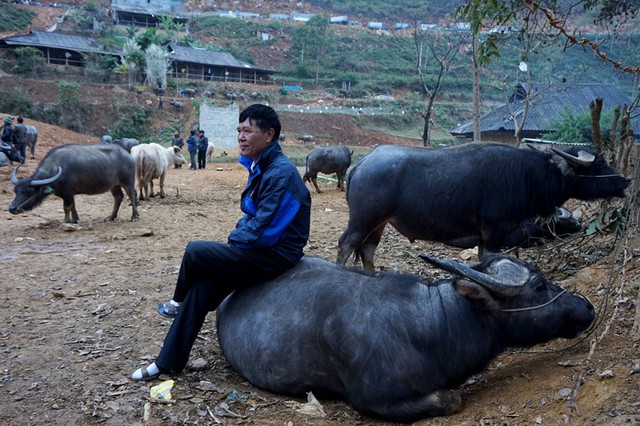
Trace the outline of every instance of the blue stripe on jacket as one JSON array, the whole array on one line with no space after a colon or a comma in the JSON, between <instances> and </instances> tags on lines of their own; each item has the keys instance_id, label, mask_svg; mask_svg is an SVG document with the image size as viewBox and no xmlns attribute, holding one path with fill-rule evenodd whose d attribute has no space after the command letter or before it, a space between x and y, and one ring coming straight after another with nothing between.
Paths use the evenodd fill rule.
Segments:
<instances>
[{"instance_id":1,"label":"blue stripe on jacket","mask_svg":"<svg viewBox=\"0 0 640 426\"><path fill-rule=\"evenodd\" d=\"M285 235L288 228L294 219L301 205L290 192L286 192L278 210L266 229L258 240L251 244L245 244L241 243L235 244L241 248L248 248L269 247L274 245ZM249 220L256 212L256 210L251 197L247 197L244 206L244 211L247 212L245 220Z\"/></svg>"}]
</instances>

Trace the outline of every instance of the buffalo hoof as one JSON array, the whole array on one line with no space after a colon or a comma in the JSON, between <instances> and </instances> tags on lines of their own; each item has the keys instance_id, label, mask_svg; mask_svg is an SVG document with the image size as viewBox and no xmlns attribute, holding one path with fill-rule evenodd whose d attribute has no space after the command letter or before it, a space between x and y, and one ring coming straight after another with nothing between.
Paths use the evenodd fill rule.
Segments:
<instances>
[{"instance_id":1,"label":"buffalo hoof","mask_svg":"<svg viewBox=\"0 0 640 426\"><path fill-rule=\"evenodd\" d=\"M109 216L105 218L104 217L103 222L107 222L114 221L115 219L115 217L113 216Z\"/></svg>"}]
</instances>

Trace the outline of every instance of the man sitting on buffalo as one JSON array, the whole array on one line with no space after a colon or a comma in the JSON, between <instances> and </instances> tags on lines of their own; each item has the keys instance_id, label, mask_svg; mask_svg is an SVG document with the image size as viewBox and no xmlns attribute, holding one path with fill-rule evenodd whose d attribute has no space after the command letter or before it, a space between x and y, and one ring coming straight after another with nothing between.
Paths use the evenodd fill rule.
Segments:
<instances>
[{"instance_id":1,"label":"man sitting on buffalo","mask_svg":"<svg viewBox=\"0 0 640 426\"><path fill-rule=\"evenodd\" d=\"M239 162L249 170L248 183L241 196L241 208L244 213L229 236L227 243L207 241L190 241L185 251L172 300L158 305L158 312L165 317L175 318L165 339L161 352L154 362L147 366L134 371L130 377L134 380L148 380L156 378L162 373L179 373L184 369L188 361L190 351L208 312L214 310L236 288L258 284L280 275L297 264L301 257L309 235L311 202L310 195L296 167L284 154L278 142L281 126L277 113L269 106L254 104L242 111L239 118L238 141L241 157Z\"/></svg>"}]
</instances>

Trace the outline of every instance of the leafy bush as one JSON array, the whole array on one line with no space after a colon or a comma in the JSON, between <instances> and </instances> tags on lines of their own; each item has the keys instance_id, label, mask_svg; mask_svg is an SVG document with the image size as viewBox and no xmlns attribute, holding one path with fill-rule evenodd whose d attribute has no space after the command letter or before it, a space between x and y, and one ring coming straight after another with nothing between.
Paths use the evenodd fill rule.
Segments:
<instances>
[{"instance_id":1,"label":"leafy bush","mask_svg":"<svg viewBox=\"0 0 640 426\"><path fill-rule=\"evenodd\" d=\"M565 142L593 144L590 111L585 111L575 115L565 108L561 113L561 118L556 120L552 120L551 125L557 129L555 131L543 134L542 138ZM611 125L613 118L613 109L609 109L602 113L600 121L601 133L603 140L610 140Z\"/></svg>"},{"instance_id":2,"label":"leafy bush","mask_svg":"<svg viewBox=\"0 0 640 426\"><path fill-rule=\"evenodd\" d=\"M14 49L14 54L16 58L16 62L13 68L14 73L24 77L33 78L43 75L45 67L45 61L43 53L36 48L30 47L22 47Z\"/></svg>"},{"instance_id":3,"label":"leafy bush","mask_svg":"<svg viewBox=\"0 0 640 426\"><path fill-rule=\"evenodd\" d=\"M33 107L33 102L28 94L21 88L15 88L13 93L0 92L0 111L4 111L16 115L32 116L31 112Z\"/></svg>"},{"instance_id":4,"label":"leafy bush","mask_svg":"<svg viewBox=\"0 0 640 426\"><path fill-rule=\"evenodd\" d=\"M140 106L137 107L123 103L116 103L115 121L109 126L110 132L114 139L125 138L136 138L143 142L148 138L148 130L150 119L150 113L148 109Z\"/></svg>"}]
</instances>

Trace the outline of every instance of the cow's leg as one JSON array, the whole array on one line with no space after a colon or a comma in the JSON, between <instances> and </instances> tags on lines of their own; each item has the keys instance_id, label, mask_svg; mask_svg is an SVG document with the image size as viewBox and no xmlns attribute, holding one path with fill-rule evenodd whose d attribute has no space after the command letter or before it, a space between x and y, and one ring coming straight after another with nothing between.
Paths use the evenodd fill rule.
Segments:
<instances>
[{"instance_id":1,"label":"cow's leg","mask_svg":"<svg viewBox=\"0 0 640 426\"><path fill-rule=\"evenodd\" d=\"M74 195L65 195L61 198L63 198L63 207L65 215L64 223L79 223L79 218L77 212L75 208Z\"/></svg>"},{"instance_id":2,"label":"cow's leg","mask_svg":"<svg viewBox=\"0 0 640 426\"><path fill-rule=\"evenodd\" d=\"M131 221L136 221L139 217L139 213L137 209L137 195L135 189L135 185L133 180L126 185L124 187L126 193L131 203L132 207L132 212Z\"/></svg>"},{"instance_id":3,"label":"cow's leg","mask_svg":"<svg viewBox=\"0 0 640 426\"><path fill-rule=\"evenodd\" d=\"M149 186L149 197L155 197L154 188L153 179L149 179L148 188Z\"/></svg>"},{"instance_id":4,"label":"cow's leg","mask_svg":"<svg viewBox=\"0 0 640 426\"><path fill-rule=\"evenodd\" d=\"M342 173L338 172L337 175L338 182L337 186L339 190L344 191L344 173Z\"/></svg>"},{"instance_id":5,"label":"cow's leg","mask_svg":"<svg viewBox=\"0 0 640 426\"><path fill-rule=\"evenodd\" d=\"M160 190L160 194L159 194L161 198L165 198L164 187L164 182L166 175L166 170L160 175L159 182Z\"/></svg>"},{"instance_id":6,"label":"cow's leg","mask_svg":"<svg viewBox=\"0 0 640 426\"><path fill-rule=\"evenodd\" d=\"M461 410L461 398L459 392L453 390L441 389L427 395L422 395L412 399L394 400L380 401L372 406L367 407L364 411L372 412L382 417L402 422L411 422L428 417L449 416Z\"/></svg>"},{"instance_id":7,"label":"cow's leg","mask_svg":"<svg viewBox=\"0 0 640 426\"><path fill-rule=\"evenodd\" d=\"M481 227L481 231L480 240L478 246L478 257L481 261L485 254L493 252L496 253L500 251L510 230L509 225L504 223L496 223L494 224L483 224Z\"/></svg>"},{"instance_id":8,"label":"cow's leg","mask_svg":"<svg viewBox=\"0 0 640 426\"><path fill-rule=\"evenodd\" d=\"M138 179L138 196L140 201L147 199L148 195L148 194L145 193L145 187L143 183L143 181L139 176Z\"/></svg>"},{"instance_id":9,"label":"cow's leg","mask_svg":"<svg viewBox=\"0 0 640 426\"><path fill-rule=\"evenodd\" d=\"M374 229L367 237L362 243L358 249L356 249L356 253L360 256L363 264L363 268L370 271L374 271L375 267L373 261L375 251L380 242L386 223L383 223Z\"/></svg>"},{"instance_id":10,"label":"cow's leg","mask_svg":"<svg viewBox=\"0 0 640 426\"><path fill-rule=\"evenodd\" d=\"M373 254L379 242L386 223L385 221L377 226L373 225L373 231L367 231L372 228L367 226L360 221L357 222L350 220L347 228L340 238L338 243L339 245L338 250L337 263L344 265L353 252L356 251L356 256L361 258L363 262L363 266L369 270L373 270Z\"/></svg>"},{"instance_id":11,"label":"cow's leg","mask_svg":"<svg viewBox=\"0 0 640 426\"><path fill-rule=\"evenodd\" d=\"M111 215L105 218L104 221L114 221L117 216L118 211L124 197L123 192L120 185L115 186L110 189L114 199L114 203L113 208Z\"/></svg>"},{"instance_id":12,"label":"cow's leg","mask_svg":"<svg viewBox=\"0 0 640 426\"><path fill-rule=\"evenodd\" d=\"M317 175L315 175L311 177L311 180L317 192L318 193L322 193L322 192L319 187L317 181Z\"/></svg>"}]
</instances>

